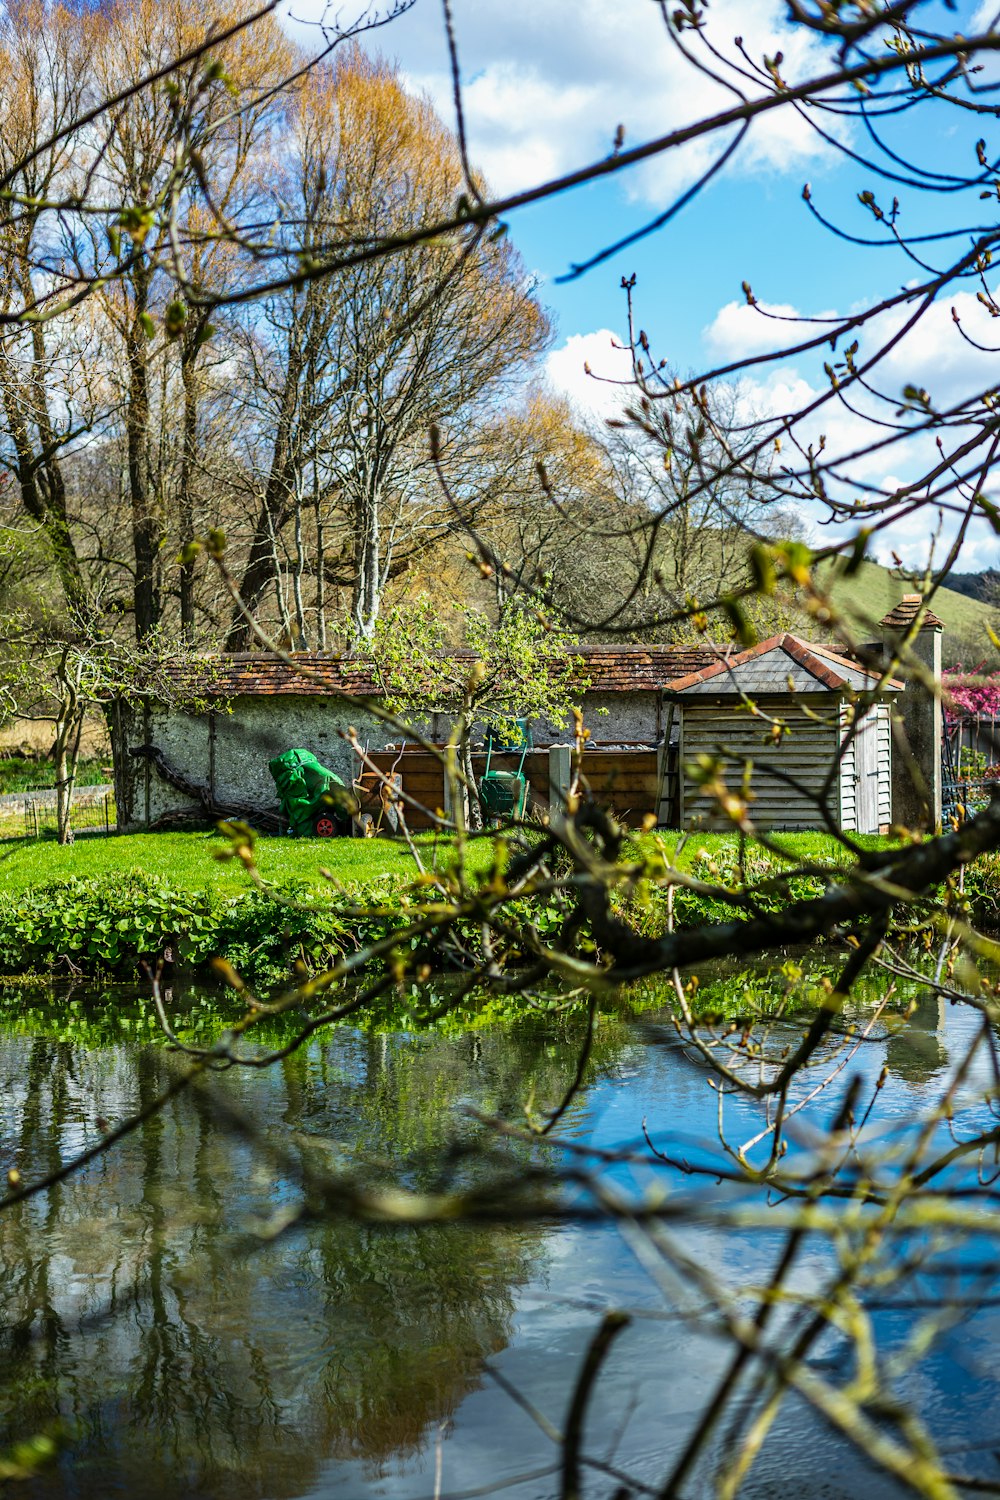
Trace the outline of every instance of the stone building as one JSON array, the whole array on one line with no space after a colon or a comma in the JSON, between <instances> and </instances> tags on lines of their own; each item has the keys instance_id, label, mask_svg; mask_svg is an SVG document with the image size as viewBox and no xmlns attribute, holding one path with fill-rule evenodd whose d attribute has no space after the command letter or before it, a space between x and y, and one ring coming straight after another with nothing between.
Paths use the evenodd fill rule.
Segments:
<instances>
[{"instance_id":1,"label":"stone building","mask_svg":"<svg viewBox=\"0 0 1000 1500\"><path fill-rule=\"evenodd\" d=\"M706 821L710 811L694 770L699 756L730 755L729 781L739 782L744 761L752 761L753 816L764 826L783 828L837 827L866 832L940 817L940 715L922 694L895 681L883 687L883 697L852 727L856 699L877 685L874 670L820 645L784 633L741 653L734 648L613 645L575 647L584 664L579 705L591 735L586 757L596 786L623 789L629 822L651 814L664 826ZM277 803L267 761L288 748L307 748L350 785L362 768L346 736L351 728L368 754L399 753L403 736L374 712L378 687L365 662L300 652L288 663L260 653L194 658L173 669L174 701L124 701L112 719L119 829L130 830L225 810L273 827ZM940 672L940 622L928 615L913 650L926 654L928 673ZM883 622L887 650L914 624L913 597L908 596ZM537 722L531 726L536 747L567 743L567 730ZM433 743L448 739L447 717L430 712L417 728ZM551 799L567 764L565 756L546 760L543 799ZM608 770L613 756L636 758Z\"/></svg>"}]
</instances>

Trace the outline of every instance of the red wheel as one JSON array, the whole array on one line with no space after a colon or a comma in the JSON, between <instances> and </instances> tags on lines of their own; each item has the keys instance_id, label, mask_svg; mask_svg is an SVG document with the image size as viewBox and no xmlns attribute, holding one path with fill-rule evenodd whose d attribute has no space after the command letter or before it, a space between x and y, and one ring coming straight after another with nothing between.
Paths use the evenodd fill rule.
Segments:
<instances>
[{"instance_id":1,"label":"red wheel","mask_svg":"<svg viewBox=\"0 0 1000 1500\"><path fill-rule=\"evenodd\" d=\"M316 836L321 837L333 837L336 833L336 826L334 822L330 817L323 815L318 818L315 827Z\"/></svg>"}]
</instances>

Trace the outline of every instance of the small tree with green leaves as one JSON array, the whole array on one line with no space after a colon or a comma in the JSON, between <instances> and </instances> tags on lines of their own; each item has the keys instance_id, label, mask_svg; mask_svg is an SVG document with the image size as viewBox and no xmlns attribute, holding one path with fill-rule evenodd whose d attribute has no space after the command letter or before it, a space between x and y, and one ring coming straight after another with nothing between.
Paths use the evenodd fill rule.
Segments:
<instances>
[{"instance_id":1,"label":"small tree with green leaves","mask_svg":"<svg viewBox=\"0 0 1000 1500\"><path fill-rule=\"evenodd\" d=\"M396 716L426 722L436 713L450 718L449 748L467 791L471 827L482 827L481 803L472 768L472 744L476 731L491 732L508 743L517 741L516 720L542 720L558 729L565 726L574 703L587 686L582 658L574 654L575 640L558 618L547 616L516 597L506 603L495 621L480 611L462 609L465 646L460 650L448 649L448 617L440 603L424 595L397 605L382 615L365 650L373 664L386 707Z\"/></svg>"}]
</instances>

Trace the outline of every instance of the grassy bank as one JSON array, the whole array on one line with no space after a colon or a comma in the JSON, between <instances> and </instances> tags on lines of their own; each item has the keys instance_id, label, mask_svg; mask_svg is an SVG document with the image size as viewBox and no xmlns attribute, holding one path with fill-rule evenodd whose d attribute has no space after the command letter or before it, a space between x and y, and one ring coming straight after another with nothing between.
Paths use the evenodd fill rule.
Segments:
<instances>
[{"instance_id":1,"label":"grassy bank","mask_svg":"<svg viewBox=\"0 0 1000 1500\"><path fill-rule=\"evenodd\" d=\"M202 891L220 895L235 894L247 889L247 877L238 863L216 860L215 855L229 847L229 841L215 832L153 833L82 839L62 848L53 841L0 840L0 893L17 894L52 881L75 877L86 880L135 873L145 874L189 892ZM403 846L377 839L297 840L284 837L260 837L256 845L260 870L265 879L279 885L295 880L323 885L320 869L325 867L346 884L364 883L384 874L412 875L414 862ZM430 840L425 846L429 859L433 859L434 847Z\"/></svg>"},{"instance_id":2,"label":"grassy bank","mask_svg":"<svg viewBox=\"0 0 1000 1500\"><path fill-rule=\"evenodd\" d=\"M228 847L228 840L214 832L152 833L83 839L62 848L53 841L0 840L0 894L14 895L70 876L85 880L138 873L168 882L179 890L233 896L247 888L247 877L237 862L216 860L215 855ZM320 887L325 883L320 870L325 868L346 885L364 884L384 875L412 877L416 869L406 846L382 839L305 840L260 836L255 847L262 877L278 886L300 881ZM730 867L736 842L731 834L700 834L686 839L678 856L679 834L659 835L668 854L683 869L690 869L705 856ZM825 861L842 858L833 839L820 833L781 834L780 843L795 861ZM417 840L423 859L432 867L436 857L450 854L451 842L422 834ZM470 844L469 862L472 869L486 868L492 852L488 841ZM645 850L655 848L652 837L643 837L638 841ZM869 848L885 842L874 837L859 840Z\"/></svg>"},{"instance_id":3,"label":"grassy bank","mask_svg":"<svg viewBox=\"0 0 1000 1500\"><path fill-rule=\"evenodd\" d=\"M407 926L407 892L417 871L406 848L383 840L302 841L261 837L257 847L258 865L268 889L254 887L238 861L215 858L229 846L218 834L140 834L84 841L62 848L50 842L0 844L0 974L60 973L133 977L143 965L165 956L187 971L203 970L213 957L222 957L258 987L281 982L296 963L315 973L361 946ZM733 835L707 834L681 842L675 834L661 838L667 858L705 881L730 886L738 884L737 843ZM766 882L761 908L777 911L786 901L819 894L823 883L814 876L768 885L783 869L781 861L753 850L747 872L753 883ZM642 932L654 936L667 928L665 890L651 883L621 897L621 913ZM730 919L738 913L729 904L677 889L673 913L679 926ZM795 862L823 862L844 857L833 840L820 834L783 835L781 843ZM453 857L450 842L423 837L419 846L427 867ZM530 918L541 931L554 930L562 923L559 911L535 904ZM471 869L485 869L492 856L492 840L470 845ZM639 841L650 855L660 846L651 835ZM406 940L409 953L420 960L420 939ZM472 930L464 937L475 946L479 935ZM322 868L330 870L335 882L323 879Z\"/></svg>"}]
</instances>

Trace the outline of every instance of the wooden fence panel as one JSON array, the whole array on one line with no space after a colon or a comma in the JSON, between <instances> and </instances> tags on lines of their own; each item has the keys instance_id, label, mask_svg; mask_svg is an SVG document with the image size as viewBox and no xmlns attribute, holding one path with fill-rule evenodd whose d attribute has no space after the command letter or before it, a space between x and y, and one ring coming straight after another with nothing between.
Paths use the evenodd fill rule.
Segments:
<instances>
[{"instance_id":1,"label":"wooden fence panel","mask_svg":"<svg viewBox=\"0 0 1000 1500\"><path fill-rule=\"evenodd\" d=\"M588 748L583 757L583 780L593 796L612 808L621 821L630 826L638 826L647 814L656 814L661 791L669 806L672 788L667 782L661 787L661 754L655 749L608 750ZM434 827L433 814L446 807L442 764L430 753L417 747L403 751L387 751L370 754L370 761L382 772L389 773L394 767L401 778L404 797L414 799L404 804L408 826L415 831ZM548 748L541 748L528 752L523 766L529 785L529 807L544 812L550 801ZM493 754L490 764L493 770L518 770L520 754ZM473 756L473 770L478 779L486 770L486 754L477 751Z\"/></svg>"},{"instance_id":2,"label":"wooden fence panel","mask_svg":"<svg viewBox=\"0 0 1000 1500\"><path fill-rule=\"evenodd\" d=\"M656 749L605 750L587 748L582 759L582 777L593 798L611 808L620 822L633 827L639 826L647 815L657 815L661 789L661 755Z\"/></svg>"}]
</instances>

